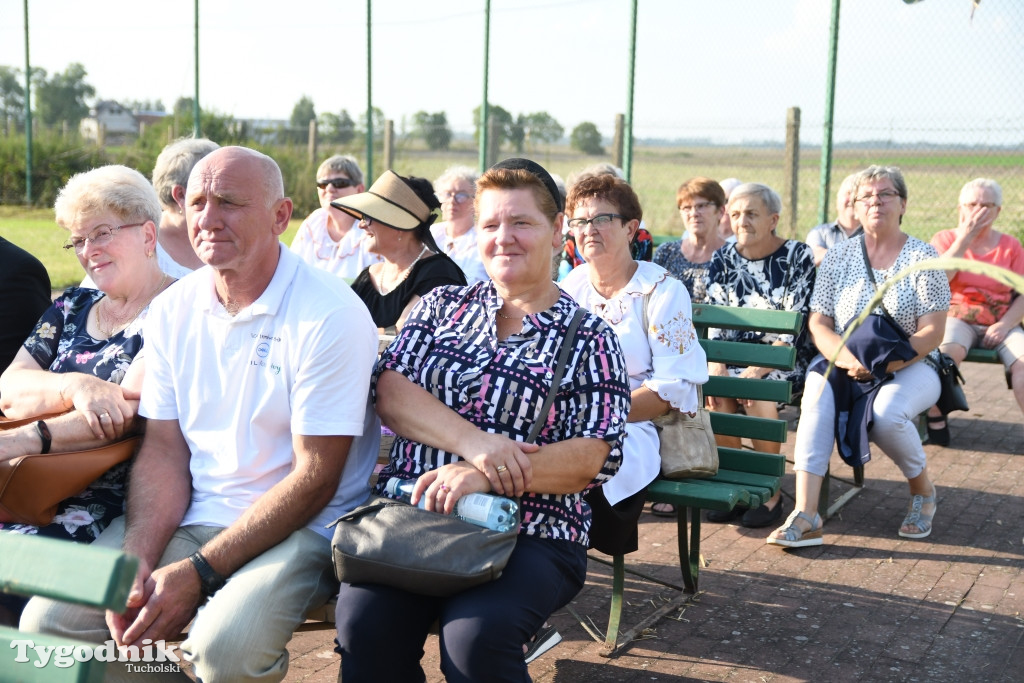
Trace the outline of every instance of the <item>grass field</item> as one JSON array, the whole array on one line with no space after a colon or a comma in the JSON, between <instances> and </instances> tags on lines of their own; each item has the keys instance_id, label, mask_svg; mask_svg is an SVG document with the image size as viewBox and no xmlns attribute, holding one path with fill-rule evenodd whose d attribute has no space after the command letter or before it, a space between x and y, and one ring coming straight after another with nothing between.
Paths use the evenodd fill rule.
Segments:
<instances>
[{"instance_id":1,"label":"grass field","mask_svg":"<svg viewBox=\"0 0 1024 683\"><path fill-rule=\"evenodd\" d=\"M1024 238L1024 154L980 155L976 152L885 150L837 150L832 165L832 187L836 189L842 178L873 163L901 166L906 177L910 198L903 228L909 233L927 241L936 231L956 226L956 207L959 190L966 181L981 176L996 178L1004 188L1004 207L996 228ZM725 147L664 148L644 147L634 150L632 181L644 208L646 225L655 235L677 235L683 230L675 205L675 191L683 181L698 174L718 179L730 177L765 183L779 191L783 188L783 154L781 149ZM80 281L83 273L74 255L61 249L67 234L53 223L52 211L0 205L0 235L34 253L48 268L55 289ZM467 148L444 153L402 148L395 157L394 170L402 175L419 175L433 180L452 164L477 165L476 151ZM798 185L797 229L790 234L788 228L779 229L784 236L802 239L818 219L819 153L809 150L801 155ZM604 158L582 156L559 146L527 154L563 179ZM315 190L309 182L309 196L294 198L305 207L315 205ZM303 216L298 214L283 239L289 245ZM789 226L788 216L783 216L780 225ZM834 197L829 201L834 215Z\"/></svg>"}]
</instances>

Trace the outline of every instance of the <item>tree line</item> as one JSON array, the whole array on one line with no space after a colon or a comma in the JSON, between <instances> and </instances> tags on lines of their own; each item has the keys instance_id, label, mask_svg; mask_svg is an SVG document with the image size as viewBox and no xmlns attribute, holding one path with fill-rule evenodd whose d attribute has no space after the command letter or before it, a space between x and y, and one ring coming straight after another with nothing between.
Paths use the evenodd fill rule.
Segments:
<instances>
[{"instance_id":1,"label":"tree line","mask_svg":"<svg viewBox=\"0 0 1024 683\"><path fill-rule=\"evenodd\" d=\"M556 119L546 112L522 113L515 115L499 105L489 104L488 111L499 146L507 144L518 153L523 153L528 143L556 143L564 137L565 129ZM366 114L360 115L358 127L345 108L338 113L324 113L317 115L312 97L303 95L293 108L289 123L293 129L302 130L312 121L317 121L318 134L328 141L347 145L356 135L358 130L366 131ZM446 111L430 112L421 110L412 115L410 136L422 140L429 150L448 151L453 138L453 132L449 124ZM569 141L572 148L589 155L601 155L605 153L600 133L594 123L584 122L573 128ZM373 130L380 136L384 123L384 114L377 108L373 108ZM473 109L474 141L480 142L480 106Z\"/></svg>"},{"instance_id":2,"label":"tree line","mask_svg":"<svg viewBox=\"0 0 1024 683\"><path fill-rule=\"evenodd\" d=\"M86 81L87 71L81 63L71 63L65 70L49 74L42 68L33 68L30 81L35 95L34 117L47 126L65 122L74 129L90 113L89 101L96 96L96 89ZM501 106L489 104L488 112L499 147L508 144L516 153L523 153L528 144L556 143L565 136L565 128L546 111L514 114ZM304 95L294 104L289 122L290 130L281 133L292 142L305 142L310 120L317 122L318 136L327 143L347 145L367 130L367 117L364 113L354 120L347 110L317 114L312 98ZM0 66L0 115L20 127L24 124L25 110L24 71L16 67ZM410 136L422 140L430 150L448 150L454 136L445 111L429 112L421 110L412 115ZM221 143L253 131L240 130L233 118L203 111L201 121L204 135ZM595 124L583 121L572 130L569 141L571 147L586 154L599 155L604 153L601 136ZM130 110L165 112L166 108L160 100L132 100L119 103ZM192 98L180 97L171 110L177 120L187 119L191 127ZM373 108L370 122L378 136L382 135L385 117L380 108ZM473 110L474 140L480 141L480 106Z\"/></svg>"}]
</instances>

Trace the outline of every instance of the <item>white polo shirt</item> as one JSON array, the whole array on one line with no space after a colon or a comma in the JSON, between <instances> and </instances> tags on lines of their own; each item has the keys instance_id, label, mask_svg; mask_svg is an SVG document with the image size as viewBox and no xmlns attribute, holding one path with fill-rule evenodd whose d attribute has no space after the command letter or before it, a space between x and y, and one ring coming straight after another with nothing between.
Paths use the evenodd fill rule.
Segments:
<instances>
[{"instance_id":1,"label":"white polo shirt","mask_svg":"<svg viewBox=\"0 0 1024 683\"><path fill-rule=\"evenodd\" d=\"M329 538L332 533L323 526L366 500L368 480L379 450L379 424L369 399L369 384L377 349L377 331L364 304L341 279L310 267L282 244L278 266L268 287L253 304L231 317L216 298L212 269L204 267L179 281L153 302L146 324L147 365L139 413L150 419L177 419L191 453L192 499L182 524L229 526L262 495L289 473L293 464L292 435L355 435L337 492L330 504L315 517L308 527Z\"/></svg>"}]
</instances>

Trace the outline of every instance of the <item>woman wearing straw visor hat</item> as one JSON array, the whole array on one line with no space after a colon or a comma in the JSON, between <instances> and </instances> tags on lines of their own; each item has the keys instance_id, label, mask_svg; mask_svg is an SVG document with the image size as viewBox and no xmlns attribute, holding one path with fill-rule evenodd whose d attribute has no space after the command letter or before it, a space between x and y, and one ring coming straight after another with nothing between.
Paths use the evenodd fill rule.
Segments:
<instances>
[{"instance_id":1,"label":"woman wearing straw visor hat","mask_svg":"<svg viewBox=\"0 0 1024 683\"><path fill-rule=\"evenodd\" d=\"M376 325L384 332L394 332L401 328L413 307L423 295L439 285L466 285L466 280L460 268L438 248L429 230L436 217L433 210L441 208L430 182L423 178L401 176L388 170L366 192L336 199L331 205L355 217L359 226L367 235L367 250L382 257L383 262L368 266L355 279L351 286L367 306Z\"/></svg>"}]
</instances>

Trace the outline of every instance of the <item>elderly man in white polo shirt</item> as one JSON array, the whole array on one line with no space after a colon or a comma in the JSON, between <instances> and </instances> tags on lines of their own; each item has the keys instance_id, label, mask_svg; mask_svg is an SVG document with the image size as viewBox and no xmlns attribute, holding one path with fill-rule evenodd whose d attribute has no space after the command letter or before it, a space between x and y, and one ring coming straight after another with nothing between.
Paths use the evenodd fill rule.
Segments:
<instances>
[{"instance_id":1,"label":"elderly man in white polo shirt","mask_svg":"<svg viewBox=\"0 0 1024 683\"><path fill-rule=\"evenodd\" d=\"M280 170L272 159L247 148L227 147L206 156L191 173L185 203L190 237L197 254L207 266L177 282L151 310L147 325L147 372L139 412L148 419L146 435L130 479L127 524L112 524L96 543L122 548L142 558L126 615L100 614L41 600L30 604L22 624L100 643L110 638L127 645L172 638L196 617L181 648L202 681L281 681L288 668L287 642L309 608L327 601L335 591L327 523L364 501L378 449L379 429L367 396L377 345L376 329L363 303L332 275L310 268L277 240L291 217L292 203L284 194ZM107 679L132 678L124 664L110 663Z\"/></svg>"}]
</instances>

